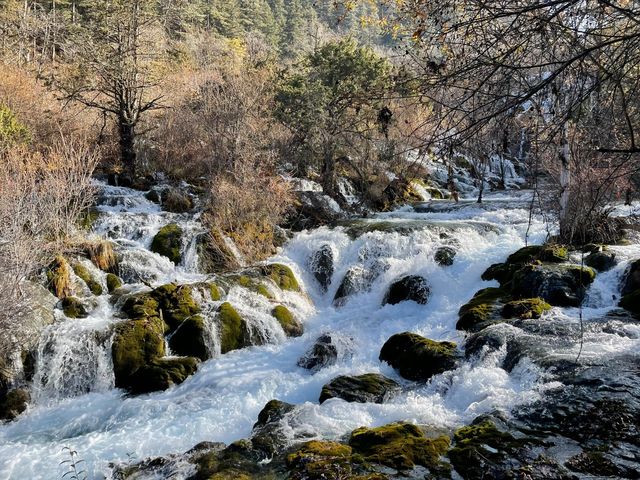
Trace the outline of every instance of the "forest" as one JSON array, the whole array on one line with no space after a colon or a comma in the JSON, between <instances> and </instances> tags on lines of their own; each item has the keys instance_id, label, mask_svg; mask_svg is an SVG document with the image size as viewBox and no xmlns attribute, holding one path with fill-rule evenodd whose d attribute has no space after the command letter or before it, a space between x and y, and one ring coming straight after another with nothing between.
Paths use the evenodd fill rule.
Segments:
<instances>
[{"instance_id":1,"label":"forest","mask_svg":"<svg viewBox=\"0 0 640 480\"><path fill-rule=\"evenodd\" d=\"M520 478L524 479L637 478L640 474L640 388L637 382L640 340L640 3L635 0L430 0L0 0L0 477L11 479L193 479Z\"/></svg>"}]
</instances>

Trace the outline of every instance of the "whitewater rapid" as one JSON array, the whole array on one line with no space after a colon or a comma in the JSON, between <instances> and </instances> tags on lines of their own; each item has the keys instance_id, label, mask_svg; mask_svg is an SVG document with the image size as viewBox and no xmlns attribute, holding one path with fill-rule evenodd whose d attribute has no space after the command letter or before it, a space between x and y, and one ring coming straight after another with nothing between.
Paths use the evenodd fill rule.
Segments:
<instances>
[{"instance_id":1,"label":"whitewater rapid","mask_svg":"<svg viewBox=\"0 0 640 480\"><path fill-rule=\"evenodd\" d=\"M44 336L65 354L40 360L39 368L52 371L35 373L36 402L16 421L0 426L0 479L57 479L66 472L64 446L77 450L90 479L109 478L110 462L135 462L152 456L183 452L202 441L231 442L248 436L261 408L274 397L300 406L285 421L290 441L320 437L337 438L360 426L376 426L400 420L449 429L470 422L479 414L497 409L507 412L515 406L537 400L545 390L559 386L533 363L525 359L509 373L499 367L505 352L499 351L479 360L465 361L455 370L439 375L427 384L411 384L377 359L381 346L392 334L410 330L432 339L463 342L463 334L455 330L458 309L481 288L496 284L479 279L484 270L526 244L542 243L548 235L548 224L535 215L529 225L528 191L514 195L488 196L485 205L434 202L422 208L406 208L355 221L360 235L356 237L349 225L335 228L324 227L299 233L271 260L291 266L305 293L281 293L278 302L285 303L304 324L305 334L297 339L275 335L269 344L237 350L202 363L194 376L167 391L131 397L114 388L109 369L109 329L117 319L105 295L89 318L58 322ZM114 240L130 270L155 286L171 281L192 282L208 278L197 272L197 258L187 253L185 262L178 266L148 250L153 235L166 223L176 222L186 230L184 252L194 248L194 236L203 230L197 219L187 214L169 214L145 199L142 192L102 185L104 199L95 232ZM361 404L332 399L319 406L318 398L323 385L340 374L353 375L377 371L411 388L384 404ZM640 256L639 246L616 247L622 261L614 270L598 277L590 292L584 316L596 316L614 307L611 290L624 270L627 259ZM381 306L386 289L393 280L410 273L428 278L432 297L426 306L410 302ZM297 366L297 362L321 334L329 332L339 340L341 353L337 363L314 373ZM340 308L333 306L333 297L346 271L355 265L382 267L369 289L352 296ZM323 293L309 268L310 255L326 244L334 253L335 269L328 291ZM266 299L235 286L227 298L242 314L259 318ZM437 247L452 246L458 254L450 267L439 266L433 258ZM607 348L600 339L586 345L585 355L602 354ZM575 309L554 309L550 314L566 316L569 322L578 319ZM98 333L106 338L87 346L86 332ZM624 348L638 349L638 340L631 340ZM385 222L382 231L375 224ZM74 363L87 366L73 369Z\"/></svg>"}]
</instances>

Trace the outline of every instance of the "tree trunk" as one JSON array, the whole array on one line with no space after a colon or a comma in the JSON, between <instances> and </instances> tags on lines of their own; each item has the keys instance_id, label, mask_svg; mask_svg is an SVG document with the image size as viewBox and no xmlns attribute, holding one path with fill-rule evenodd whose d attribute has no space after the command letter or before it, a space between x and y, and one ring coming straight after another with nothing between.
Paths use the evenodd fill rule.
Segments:
<instances>
[{"instance_id":1,"label":"tree trunk","mask_svg":"<svg viewBox=\"0 0 640 480\"><path fill-rule=\"evenodd\" d=\"M335 193L336 176L335 161L333 148L329 146L325 148L323 158L322 174L323 180L323 188L324 194L334 197Z\"/></svg>"},{"instance_id":2,"label":"tree trunk","mask_svg":"<svg viewBox=\"0 0 640 480\"><path fill-rule=\"evenodd\" d=\"M124 169L124 173L128 175L132 179L134 178L136 171L136 154L134 146L135 140L135 126L128 122L124 118L120 117L118 122L119 126L119 137L121 161L122 161Z\"/></svg>"}]
</instances>

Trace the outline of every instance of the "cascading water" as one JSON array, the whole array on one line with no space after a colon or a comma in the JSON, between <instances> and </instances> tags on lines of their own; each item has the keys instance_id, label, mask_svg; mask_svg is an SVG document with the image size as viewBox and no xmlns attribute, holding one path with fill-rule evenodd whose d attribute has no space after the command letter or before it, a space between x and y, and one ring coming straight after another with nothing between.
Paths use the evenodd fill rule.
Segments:
<instances>
[{"instance_id":1,"label":"cascading water","mask_svg":"<svg viewBox=\"0 0 640 480\"><path fill-rule=\"evenodd\" d=\"M497 409L509 412L514 406L531 403L558 386L533 359L523 357L508 371L502 367L508 349L503 348L467 359L457 368L420 385L407 381L377 359L382 345L392 335L406 330L434 339L462 342L464 335L455 329L458 309L480 288L494 284L479 280L483 271L525 244L527 232L529 243L543 243L548 227L537 217L529 227L526 194L488 197L486 204L437 202L378 215L332 229L325 227L297 234L273 260L291 266L305 293L274 291L275 301L287 305L304 324L305 334L288 340L270 312L275 302L239 286L232 286L223 300L232 302L245 319L258 345L220 355L219 334L214 321L217 301L206 303L203 313L210 336L208 347L215 357L201 364L196 374L166 391L132 397L113 387L110 359L110 334L117 310L103 294L87 319L59 321L45 332L41 341L34 381L36 401L18 420L0 427L0 478L61 478L64 472L62 447L69 446L78 451L91 480L109 476L109 462L122 462L187 450L200 441L231 442L247 436L264 404L274 398L299 405L283 422L289 439L337 438L360 426L377 426L401 419L448 429L465 424L480 414ZM197 272L194 237L203 231L197 217L163 212L140 193L129 189L101 186L103 193L95 231L115 241L128 287L135 291L168 282L197 282L207 278ZM406 389L385 404L349 403L336 399L317 403L322 386L338 375L353 375L378 371L402 384ZM590 290L583 313L585 319L597 318L615 306L616 285L629 260L640 255L639 246L615 247L621 261L615 269L598 277ZM586 330L582 356L610 355L621 348L628 352L638 351L640 333L627 325L627 335L622 341L604 329ZM425 276L432 294L426 306L411 302L381 306L387 288L395 279L408 274ZM183 263L178 266L148 250L153 235L165 224L176 222L185 230ZM328 332L339 346L337 362L314 372L298 367L298 361L319 337ZM310 266L311 257L323 247L333 253L333 271L326 291L320 286ZM361 271L363 280L338 306L333 300L347 271ZM452 265L445 267L435 262L434 253L445 245L457 251ZM554 308L548 316L577 323L577 309ZM558 341L556 354L576 357L578 343ZM517 327L509 326L511 334L518 335Z\"/></svg>"}]
</instances>

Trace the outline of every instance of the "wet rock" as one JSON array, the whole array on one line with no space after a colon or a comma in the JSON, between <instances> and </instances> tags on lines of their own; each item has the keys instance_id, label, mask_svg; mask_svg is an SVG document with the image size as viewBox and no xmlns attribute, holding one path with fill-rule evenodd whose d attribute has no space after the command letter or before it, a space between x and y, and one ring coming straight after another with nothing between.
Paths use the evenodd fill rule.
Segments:
<instances>
[{"instance_id":1,"label":"wet rock","mask_svg":"<svg viewBox=\"0 0 640 480\"><path fill-rule=\"evenodd\" d=\"M0 420L6 420L10 421L14 419L26 410L29 402L30 402L30 394L26 389L20 388L15 388L17 389L9 390L7 394L0 398Z\"/></svg>"},{"instance_id":2,"label":"wet rock","mask_svg":"<svg viewBox=\"0 0 640 480\"><path fill-rule=\"evenodd\" d=\"M328 196L321 192L311 191L298 191L293 193L296 198L294 202L294 208L284 223L285 227L297 231L314 228L324 225L332 224L344 216L344 213L336 202Z\"/></svg>"},{"instance_id":3,"label":"wet rock","mask_svg":"<svg viewBox=\"0 0 640 480\"><path fill-rule=\"evenodd\" d=\"M240 267L238 259L226 243L221 233L217 230L212 230L211 232L199 235L196 239L197 244L198 262L199 270L204 273L219 273L234 270Z\"/></svg>"},{"instance_id":4,"label":"wet rock","mask_svg":"<svg viewBox=\"0 0 640 480\"><path fill-rule=\"evenodd\" d=\"M502 317L507 318L536 319L541 317L542 313L551 309L551 306L543 300L539 298L531 298L529 299L524 299L507 302L502 309Z\"/></svg>"},{"instance_id":5,"label":"wet rock","mask_svg":"<svg viewBox=\"0 0 640 480\"><path fill-rule=\"evenodd\" d=\"M419 465L427 468L434 474L448 474L449 468L441 459L449 447L450 441L448 436L442 436L435 438L427 438L423 432L416 426L408 423L395 423L375 428L369 428L363 427L355 430L351 433L349 444L353 452L363 456L366 461L385 465L398 470L407 470Z\"/></svg>"},{"instance_id":6,"label":"wet rock","mask_svg":"<svg viewBox=\"0 0 640 480\"><path fill-rule=\"evenodd\" d=\"M84 282L92 293L97 296L102 295L103 291L102 285L96 280L85 266L81 264L77 264L73 266L74 273Z\"/></svg>"},{"instance_id":7,"label":"wet rock","mask_svg":"<svg viewBox=\"0 0 640 480\"><path fill-rule=\"evenodd\" d=\"M280 324L283 329L285 333L288 337L300 337L303 333L303 326L293 315L288 308L282 305L277 305L272 311L272 316L276 318Z\"/></svg>"},{"instance_id":8,"label":"wet rock","mask_svg":"<svg viewBox=\"0 0 640 480\"><path fill-rule=\"evenodd\" d=\"M319 337L313 346L303 357L298 360L297 365L308 370L317 371L325 367L336 363L338 356L338 351L336 345L334 344L330 335L326 334Z\"/></svg>"},{"instance_id":9,"label":"wet rock","mask_svg":"<svg viewBox=\"0 0 640 480\"><path fill-rule=\"evenodd\" d=\"M293 410L295 406L286 402L275 399L269 401L263 408L259 414L256 422L253 427L254 429L266 426L271 423L280 421L285 415Z\"/></svg>"},{"instance_id":10,"label":"wet rock","mask_svg":"<svg viewBox=\"0 0 640 480\"><path fill-rule=\"evenodd\" d=\"M319 400L320 404L331 398L340 398L348 402L371 403L382 403L400 389L400 385L396 382L382 375L372 373L356 376L340 376L333 379L327 384L323 386Z\"/></svg>"},{"instance_id":11,"label":"wet rock","mask_svg":"<svg viewBox=\"0 0 640 480\"><path fill-rule=\"evenodd\" d=\"M622 295L626 295L634 292L640 289L640 259L638 259L630 264L630 265L625 272L625 274L622 286Z\"/></svg>"},{"instance_id":12,"label":"wet rock","mask_svg":"<svg viewBox=\"0 0 640 480\"><path fill-rule=\"evenodd\" d=\"M150 294L158 303L158 308L163 319L169 327L170 331L173 331L181 325L183 321L201 312L201 307L198 305L193 296L193 287L190 285L166 284L153 290Z\"/></svg>"},{"instance_id":13,"label":"wet rock","mask_svg":"<svg viewBox=\"0 0 640 480\"><path fill-rule=\"evenodd\" d=\"M226 353L233 350L242 348L250 344L249 336L249 332L245 321L230 303L226 302L219 306L217 320L219 324L219 329L221 353Z\"/></svg>"},{"instance_id":14,"label":"wet rock","mask_svg":"<svg viewBox=\"0 0 640 480\"><path fill-rule=\"evenodd\" d=\"M84 318L88 317L88 312L86 306L76 297L66 297L61 301L61 305L64 313L68 318Z\"/></svg>"},{"instance_id":15,"label":"wet rock","mask_svg":"<svg viewBox=\"0 0 640 480\"><path fill-rule=\"evenodd\" d=\"M271 400L265 406L259 414L257 422L254 424L250 440L253 448L264 453L266 458L273 457L277 452L281 452L286 447L288 440L282 431L281 420L290 412L294 410L295 406L291 404L277 400Z\"/></svg>"},{"instance_id":16,"label":"wet rock","mask_svg":"<svg viewBox=\"0 0 640 480\"><path fill-rule=\"evenodd\" d=\"M356 477L350 477L359 466L352 460L352 450L350 446L336 442L315 440L304 443L300 446L292 453L288 455L286 461L289 472L288 478L295 480L314 480L348 478L358 478Z\"/></svg>"},{"instance_id":17,"label":"wet rock","mask_svg":"<svg viewBox=\"0 0 640 480\"><path fill-rule=\"evenodd\" d=\"M594 269L599 272L607 271L613 268L617 264L616 257L616 253L606 250L601 251L596 251L590 254L584 258L584 264Z\"/></svg>"},{"instance_id":18,"label":"wet rock","mask_svg":"<svg viewBox=\"0 0 640 480\"><path fill-rule=\"evenodd\" d=\"M185 319L170 336L169 345L171 351L180 356L186 356L195 357L203 361L209 359L211 355L207 344L208 334L203 316L195 315Z\"/></svg>"},{"instance_id":19,"label":"wet rock","mask_svg":"<svg viewBox=\"0 0 640 480\"><path fill-rule=\"evenodd\" d=\"M106 277L106 280L108 291L111 294L115 292L118 288L121 288L123 284L121 279L116 275L112 273L108 273Z\"/></svg>"},{"instance_id":20,"label":"wet rock","mask_svg":"<svg viewBox=\"0 0 640 480\"><path fill-rule=\"evenodd\" d=\"M404 277L399 280L392 283L384 299L383 304L397 304L404 301L414 301L419 304L426 304L430 296L430 288L426 279L423 277L414 275Z\"/></svg>"},{"instance_id":21,"label":"wet rock","mask_svg":"<svg viewBox=\"0 0 640 480\"><path fill-rule=\"evenodd\" d=\"M334 297L333 303L337 306L341 306L345 304L348 298L360 292L368 289L371 281L371 274L368 270L361 266L354 266L347 271L338 288Z\"/></svg>"},{"instance_id":22,"label":"wet rock","mask_svg":"<svg viewBox=\"0 0 640 480\"><path fill-rule=\"evenodd\" d=\"M527 298L540 297L553 306L574 307L579 306L584 298L587 286L591 284L595 278L595 271L588 267L582 267L575 265L560 265L556 266L546 265L527 265L516 272L513 277L511 291L516 298Z\"/></svg>"},{"instance_id":23,"label":"wet rock","mask_svg":"<svg viewBox=\"0 0 640 480\"><path fill-rule=\"evenodd\" d=\"M331 282L334 271L334 257L332 248L329 244L325 244L311 256L309 263L311 271L320 285L323 292L326 292Z\"/></svg>"},{"instance_id":24,"label":"wet rock","mask_svg":"<svg viewBox=\"0 0 640 480\"><path fill-rule=\"evenodd\" d=\"M175 213L184 213L190 211L194 206L192 198L186 193L174 187L168 187L161 193L161 203L163 210Z\"/></svg>"},{"instance_id":25,"label":"wet rock","mask_svg":"<svg viewBox=\"0 0 640 480\"><path fill-rule=\"evenodd\" d=\"M640 315L640 288L634 292L623 296L619 303L619 306L635 314L636 315Z\"/></svg>"},{"instance_id":26,"label":"wet rock","mask_svg":"<svg viewBox=\"0 0 640 480\"><path fill-rule=\"evenodd\" d=\"M456 325L456 329L467 331L476 331L494 318L500 307L504 301L509 299L509 294L500 288L489 287L478 291L470 301L459 309L459 319Z\"/></svg>"},{"instance_id":27,"label":"wet rock","mask_svg":"<svg viewBox=\"0 0 640 480\"><path fill-rule=\"evenodd\" d=\"M383 346L380 353L379 359L386 362L398 371L401 376L410 380L425 381L436 375L455 368L457 359L456 344L451 342L437 342L409 332L405 332L392 336Z\"/></svg>"},{"instance_id":28,"label":"wet rock","mask_svg":"<svg viewBox=\"0 0 640 480\"><path fill-rule=\"evenodd\" d=\"M627 468L622 468L617 465L607 457L606 453L599 451L587 451L574 456L567 461L566 466L573 471L585 474L604 477L631 478L639 478L640 471L637 470L633 471Z\"/></svg>"},{"instance_id":29,"label":"wet rock","mask_svg":"<svg viewBox=\"0 0 640 480\"><path fill-rule=\"evenodd\" d=\"M540 264L541 262L554 263L562 263L568 259L568 251L566 247L557 245L549 244L551 245L535 245L524 247L510 255L504 263L499 263L491 265L482 275L482 279L487 281L492 280L497 280L502 287L510 282L514 274L524 266L530 264Z\"/></svg>"},{"instance_id":30,"label":"wet rock","mask_svg":"<svg viewBox=\"0 0 640 480\"><path fill-rule=\"evenodd\" d=\"M147 393L156 391L165 390L170 387L181 383L191 375L195 373L199 362L196 358L188 357L180 358L159 358L144 366L135 371L130 377L128 381L128 389L131 393L138 394Z\"/></svg>"},{"instance_id":31,"label":"wet rock","mask_svg":"<svg viewBox=\"0 0 640 480\"><path fill-rule=\"evenodd\" d=\"M272 280L281 290L285 290L297 292L301 291L299 284L291 268L285 265L276 263L263 266L261 269L262 274Z\"/></svg>"},{"instance_id":32,"label":"wet rock","mask_svg":"<svg viewBox=\"0 0 640 480\"><path fill-rule=\"evenodd\" d=\"M165 256L175 264L178 265L182 259L181 252L183 229L178 225L174 223L162 227L154 237L151 244L150 249L153 252Z\"/></svg>"},{"instance_id":33,"label":"wet rock","mask_svg":"<svg viewBox=\"0 0 640 480\"><path fill-rule=\"evenodd\" d=\"M451 247L444 246L446 247L441 247L436 250L434 257L436 263L442 266L449 266L453 265L456 254L456 250Z\"/></svg>"}]
</instances>

